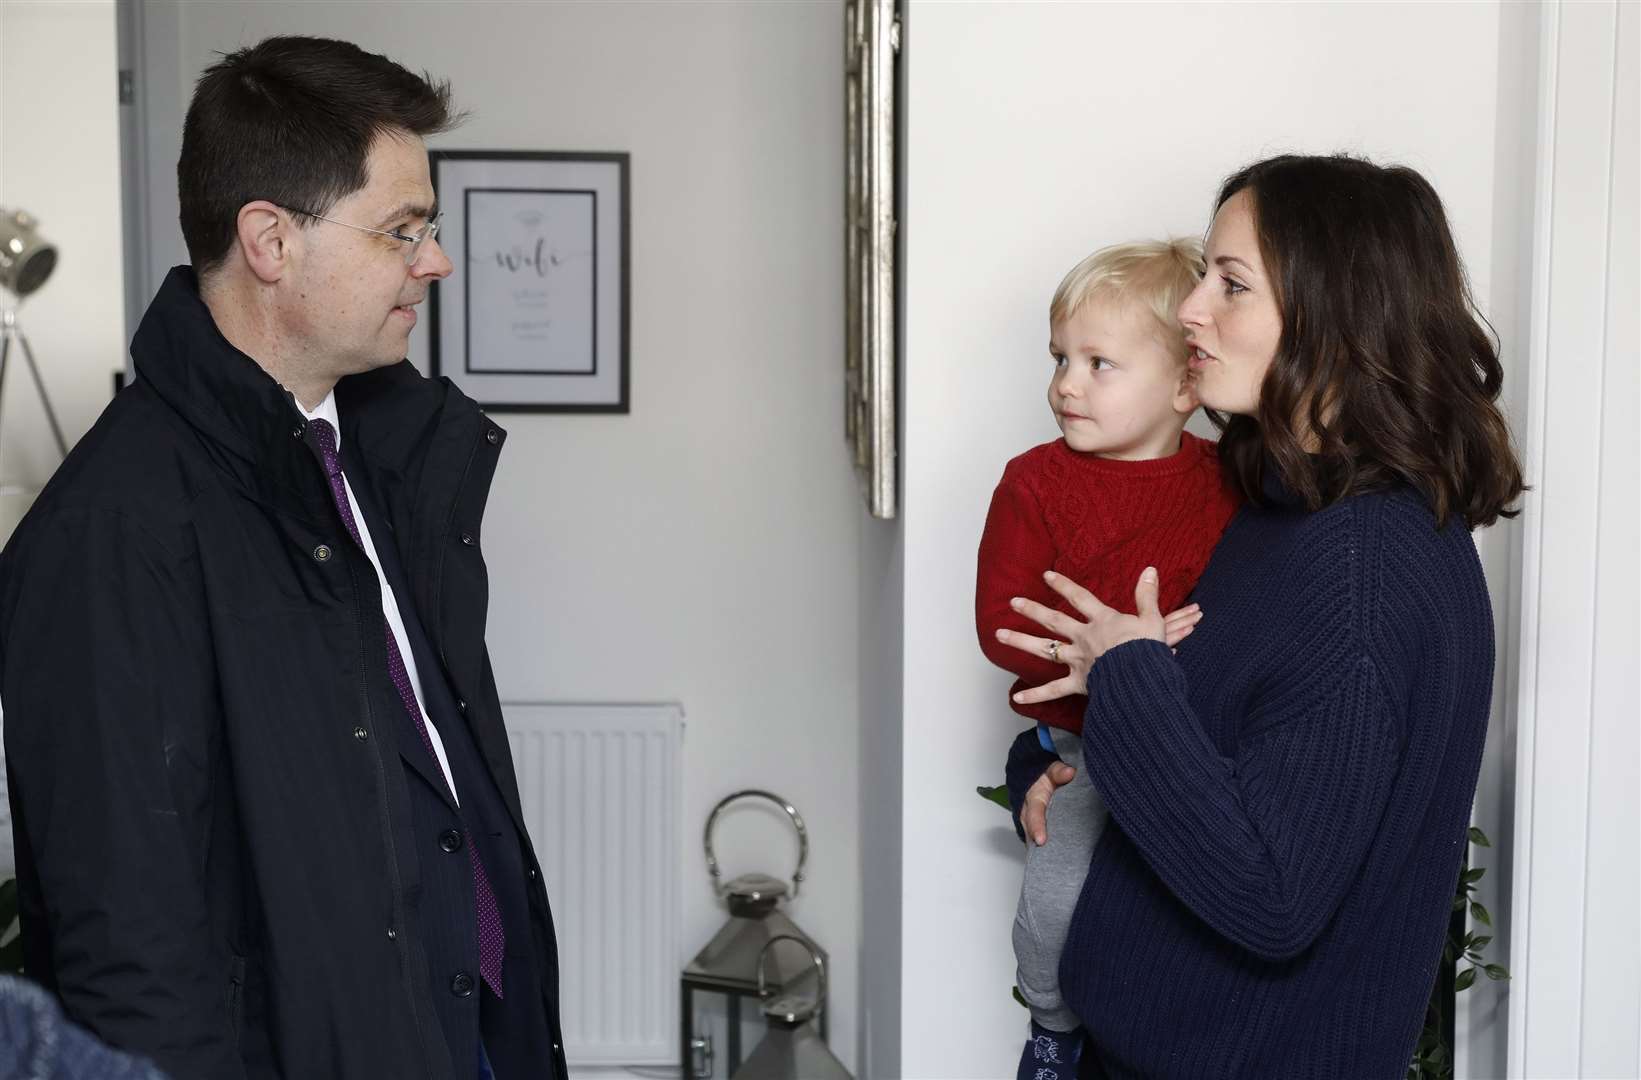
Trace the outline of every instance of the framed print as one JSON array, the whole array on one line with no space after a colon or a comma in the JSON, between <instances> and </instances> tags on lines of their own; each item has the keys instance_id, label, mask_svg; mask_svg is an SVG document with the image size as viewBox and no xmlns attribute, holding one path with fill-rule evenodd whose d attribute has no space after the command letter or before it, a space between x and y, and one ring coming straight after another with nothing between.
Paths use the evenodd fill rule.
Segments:
<instances>
[{"instance_id":1,"label":"framed print","mask_svg":"<svg viewBox=\"0 0 1641 1080\"><path fill-rule=\"evenodd\" d=\"M437 238L456 271L431 289L430 372L447 377L490 412L629 412L629 155L625 153L435 150L428 155L442 222Z\"/></svg>"}]
</instances>

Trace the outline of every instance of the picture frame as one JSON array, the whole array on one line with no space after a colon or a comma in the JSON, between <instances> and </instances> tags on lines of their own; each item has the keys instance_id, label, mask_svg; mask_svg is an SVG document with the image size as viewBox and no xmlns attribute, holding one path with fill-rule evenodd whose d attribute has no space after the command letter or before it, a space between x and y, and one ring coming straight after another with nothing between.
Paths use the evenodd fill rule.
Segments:
<instances>
[{"instance_id":1,"label":"picture frame","mask_svg":"<svg viewBox=\"0 0 1641 1080\"><path fill-rule=\"evenodd\" d=\"M432 377L446 376L489 412L629 413L630 409L630 155L624 152L434 150L429 153L431 176L442 217L438 242L457 269L452 277L434 284L429 297L429 366Z\"/></svg>"},{"instance_id":2,"label":"picture frame","mask_svg":"<svg viewBox=\"0 0 1641 1080\"><path fill-rule=\"evenodd\" d=\"M845 363L845 436L869 511L874 518L893 519L897 512L897 384L898 372L896 310L896 73L901 27L896 0L847 0L845 7L846 176L845 193L846 332Z\"/></svg>"}]
</instances>

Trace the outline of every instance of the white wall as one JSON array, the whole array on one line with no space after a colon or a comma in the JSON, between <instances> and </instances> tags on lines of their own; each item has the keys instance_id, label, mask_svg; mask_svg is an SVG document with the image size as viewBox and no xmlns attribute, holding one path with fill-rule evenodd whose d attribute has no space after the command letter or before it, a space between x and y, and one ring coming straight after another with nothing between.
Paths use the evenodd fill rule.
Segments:
<instances>
[{"instance_id":1,"label":"white wall","mask_svg":"<svg viewBox=\"0 0 1641 1080\"><path fill-rule=\"evenodd\" d=\"M19 322L30 343L63 434L71 448L112 396L113 374L124 366L125 341L121 311L122 265L113 0L30 2L26 0L0 0L0 207L25 209L39 219L43 236L58 248L59 260L50 280L17 307ZM0 544L4 543L61 459L21 348L14 347L8 360L0 418ZM2 763L0 758L0 879L12 874L13 850ZM17 302L11 294L0 292L0 309ZM50 108L40 108L50 87Z\"/></svg>"},{"instance_id":2,"label":"white wall","mask_svg":"<svg viewBox=\"0 0 1641 1080\"><path fill-rule=\"evenodd\" d=\"M1636 555L1641 546L1641 446L1634 415L1641 392L1641 252L1641 14L1634 4L1608 2L1547 5L1543 15L1542 138L1532 264L1536 282L1529 366L1528 497L1524 519L1515 892L1517 928L1510 964L1518 984L1510 1002L1510 1077L1634 1077L1641 1074L1641 935L1636 909L1641 886L1641 729L1637 723L1641 645Z\"/></svg>"},{"instance_id":3,"label":"white wall","mask_svg":"<svg viewBox=\"0 0 1641 1080\"><path fill-rule=\"evenodd\" d=\"M179 257L173 175L180 118L195 76L215 53L289 31L346 38L449 80L472 121L433 144L445 148L626 150L632 154L632 413L627 416L498 416L511 433L486 518L492 597L489 640L504 700L677 700L685 705L682 938L691 956L727 916L708 888L699 830L716 799L739 787L771 787L802 810L812 838L809 878L791 913L833 956L832 1044L845 1064L855 1059L858 924L856 491L842 440L842 13L840 4L185 3L144 5L152 138L148 146L154 275ZM756 868L786 875L795 845L776 820L754 812L725 821L717 839L727 875Z\"/></svg>"},{"instance_id":4,"label":"white wall","mask_svg":"<svg viewBox=\"0 0 1641 1080\"><path fill-rule=\"evenodd\" d=\"M974 796L973 785L999 781L1006 742L1021 726L1006 709L1007 676L982 661L972 625L973 556L991 489L1008 457L1056 434L1043 401L1047 300L1063 272L1090 249L1132 236L1201 233L1218 180L1242 163L1273 152L1350 150L1414 165L1442 192L1483 309L1506 316L1524 301L1515 278L1494 280L1494 233L1518 219L1520 193L1495 186L1499 89L1521 73L1500 68L1500 5L1032 5L915 3L906 32L909 96L904 557L905 595L903 857L898 922L901 944L900 1039L905 1077L987 1077L1012 1072L1026 1015L1008 996L1013 972L1009 935L1022 852L1003 813ZM1502 626L1506 613L1507 529L1479 536ZM867 908L866 936L880 933L877 908ZM1471 992L1481 1002L1503 991L1488 983Z\"/></svg>"}]
</instances>

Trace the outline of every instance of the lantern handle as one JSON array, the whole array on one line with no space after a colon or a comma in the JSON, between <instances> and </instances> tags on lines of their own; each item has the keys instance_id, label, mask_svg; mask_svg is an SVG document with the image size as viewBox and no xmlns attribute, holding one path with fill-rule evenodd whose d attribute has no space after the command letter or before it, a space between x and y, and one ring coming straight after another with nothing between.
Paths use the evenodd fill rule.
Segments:
<instances>
[{"instance_id":1,"label":"lantern handle","mask_svg":"<svg viewBox=\"0 0 1641 1080\"><path fill-rule=\"evenodd\" d=\"M812 944L801 937L784 933L771 936L759 951L756 967L758 994L760 1000L766 999L768 995L765 972L765 959L770 949L777 942L784 940L794 941L804 947L813 961L818 974L818 993L815 1010L811 1018L818 1018L824 1009L827 998L827 976L823 960Z\"/></svg>"},{"instance_id":2,"label":"lantern handle","mask_svg":"<svg viewBox=\"0 0 1641 1080\"><path fill-rule=\"evenodd\" d=\"M704 845L710 874L712 878L715 891L722 897L724 890L720 883L721 874L712 843L713 830L720 814L730 803L746 798L759 798L773 802L786 812L797 832L800 846L797 867L793 875L792 896L796 896L805 877L804 872L808 851L807 831L801 816L794 806L781 797L768 791L756 789L748 789L733 793L723 799L714 807L707 820L704 832Z\"/></svg>"}]
</instances>

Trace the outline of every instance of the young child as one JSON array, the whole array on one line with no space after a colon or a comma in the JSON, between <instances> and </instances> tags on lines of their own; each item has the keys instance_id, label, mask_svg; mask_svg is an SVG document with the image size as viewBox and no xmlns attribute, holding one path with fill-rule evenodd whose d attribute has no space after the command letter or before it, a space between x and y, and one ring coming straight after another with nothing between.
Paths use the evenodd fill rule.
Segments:
<instances>
[{"instance_id":1,"label":"young child","mask_svg":"<svg viewBox=\"0 0 1641 1080\"><path fill-rule=\"evenodd\" d=\"M1070 613L1069 605L1044 583L1042 572L1053 569L1085 586L1105 603L1134 613L1133 591L1142 571L1154 565L1170 646L1188 634L1202 614L1193 606L1181 608L1237 506L1237 498L1221 478L1214 444L1183 431L1198 404L1187 368L1187 349L1174 313L1179 303L1197 284L1202 259L1200 244L1187 240L1140 242L1101 249L1073 268L1056 291L1050 307L1050 352L1054 365L1047 398L1064 438L1040 445L1009 461L995 490L980 545L975 610L983 653L1019 677L1011 688L1011 708L1039 723L1039 739L1077 770L1076 779L1056 792L1050 806L1047 842L1040 848L1030 843L1013 936L1020 992L1029 1005L1033 1023L1017 1074L1023 1080L1074 1078L1084 1037L1059 992L1058 968L1068 925L1088 870L1094 845L1109 816L1083 771L1081 735L1086 698L1078 696L1037 704L1012 703L1012 693L1059 679L1068 669L1055 660L1056 642L1039 657L1001 643L995 635L1001 628L1041 637L1046 632L1010 608L1010 599L1022 596Z\"/></svg>"}]
</instances>

